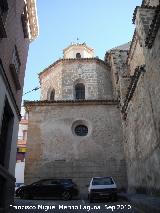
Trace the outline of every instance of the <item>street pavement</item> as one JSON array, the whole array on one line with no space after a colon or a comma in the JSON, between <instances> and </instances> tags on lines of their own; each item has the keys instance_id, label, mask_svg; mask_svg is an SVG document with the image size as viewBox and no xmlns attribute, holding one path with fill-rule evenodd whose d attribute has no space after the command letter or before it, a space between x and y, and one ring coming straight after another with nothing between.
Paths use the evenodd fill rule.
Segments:
<instances>
[{"instance_id":1,"label":"street pavement","mask_svg":"<svg viewBox=\"0 0 160 213\"><path fill-rule=\"evenodd\" d=\"M136 206L136 208L139 208L146 213L160 213L160 196L149 195L143 194L121 194L121 197L125 198L127 200L132 203L132 205Z\"/></svg>"},{"instance_id":2,"label":"street pavement","mask_svg":"<svg viewBox=\"0 0 160 213\"><path fill-rule=\"evenodd\" d=\"M13 213L11 212L36 213L38 212L43 213L71 213L81 213L79 212L85 213L89 212L90 213L109 213L113 212L130 213L142 213L142 211L140 211L132 206L129 202L121 200L114 202L105 201L97 202L90 204L88 200L81 199L77 200L66 201L60 200L40 200L42 199L35 200L31 200L17 199L16 197L14 205L10 206L10 212Z\"/></svg>"}]
</instances>

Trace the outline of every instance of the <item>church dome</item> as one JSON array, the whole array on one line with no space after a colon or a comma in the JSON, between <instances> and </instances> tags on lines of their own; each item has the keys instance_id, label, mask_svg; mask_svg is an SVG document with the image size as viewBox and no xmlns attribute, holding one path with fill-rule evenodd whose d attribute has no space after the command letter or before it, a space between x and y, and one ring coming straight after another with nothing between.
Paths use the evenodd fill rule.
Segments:
<instances>
[{"instance_id":1,"label":"church dome","mask_svg":"<svg viewBox=\"0 0 160 213\"><path fill-rule=\"evenodd\" d=\"M103 60L94 57L94 50L86 45L85 43L81 44L77 43L76 44L72 44L65 48L63 52L64 54L63 58L56 61L43 71L39 74L41 87L41 100L53 100L51 101L58 100L104 100L108 99L108 100L112 99L112 83L110 73L110 68Z\"/></svg>"}]
</instances>

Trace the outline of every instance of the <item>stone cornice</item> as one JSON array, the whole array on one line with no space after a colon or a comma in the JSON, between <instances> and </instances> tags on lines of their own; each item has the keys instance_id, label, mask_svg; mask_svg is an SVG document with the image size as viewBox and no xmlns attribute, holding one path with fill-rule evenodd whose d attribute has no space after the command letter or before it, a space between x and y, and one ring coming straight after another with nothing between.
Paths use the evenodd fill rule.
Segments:
<instances>
[{"instance_id":1,"label":"stone cornice","mask_svg":"<svg viewBox=\"0 0 160 213\"><path fill-rule=\"evenodd\" d=\"M126 119L127 115L127 110L129 103L131 100L133 96L137 86L137 84L139 80L141 74L145 72L145 65L141 65L143 66L138 66L135 70L134 74L131 78L131 81L129 86L128 89L124 102L123 106L122 107L121 111L123 115L123 118Z\"/></svg>"},{"instance_id":2,"label":"stone cornice","mask_svg":"<svg viewBox=\"0 0 160 213\"><path fill-rule=\"evenodd\" d=\"M102 64L106 66L110 66L102 60L98 58L78 58L80 59L74 58L70 58L68 59L60 59L56 61L41 72L39 74L39 78L40 78L42 74L49 70L50 68L54 67L59 64L65 62L69 63L70 62L77 62L75 61L80 62L85 62L89 61L90 62L94 61Z\"/></svg>"},{"instance_id":3,"label":"stone cornice","mask_svg":"<svg viewBox=\"0 0 160 213\"><path fill-rule=\"evenodd\" d=\"M132 18L133 23L135 23L137 14L137 12L139 9L143 9L147 11L147 10L151 10L155 11L155 15L153 17L151 24L150 23L149 28L146 36L145 45L146 46L149 48L151 48L153 44L160 26L160 4L156 6L143 5L143 3L141 7L137 6L135 9L133 16L133 20ZM138 35L136 31L137 30L135 30L129 52L128 58L130 58L130 56L132 48L133 47L136 40L136 37L138 37Z\"/></svg>"},{"instance_id":4,"label":"stone cornice","mask_svg":"<svg viewBox=\"0 0 160 213\"><path fill-rule=\"evenodd\" d=\"M28 18L30 33L29 31L30 35L30 41L33 41L38 36L39 32L38 20L37 13L36 0L25 0L27 8Z\"/></svg>"},{"instance_id":5,"label":"stone cornice","mask_svg":"<svg viewBox=\"0 0 160 213\"><path fill-rule=\"evenodd\" d=\"M66 106L73 105L71 106L75 105L77 106L78 105L117 105L118 107L119 102L116 100L63 100L51 101L47 100L43 100L41 101L24 101L24 107L28 110L26 111L30 111L30 109L34 106Z\"/></svg>"},{"instance_id":6,"label":"stone cornice","mask_svg":"<svg viewBox=\"0 0 160 213\"><path fill-rule=\"evenodd\" d=\"M135 23L137 12L139 8L150 9L154 9L158 8L154 6L150 6L142 5L144 6L139 7L141 6L136 6L136 7L133 14L132 23L135 24Z\"/></svg>"},{"instance_id":7,"label":"stone cornice","mask_svg":"<svg viewBox=\"0 0 160 213\"><path fill-rule=\"evenodd\" d=\"M152 48L152 46L156 37L158 31L160 27L160 4L155 10L155 14L151 23L149 29L146 39L145 44L148 48Z\"/></svg>"}]
</instances>

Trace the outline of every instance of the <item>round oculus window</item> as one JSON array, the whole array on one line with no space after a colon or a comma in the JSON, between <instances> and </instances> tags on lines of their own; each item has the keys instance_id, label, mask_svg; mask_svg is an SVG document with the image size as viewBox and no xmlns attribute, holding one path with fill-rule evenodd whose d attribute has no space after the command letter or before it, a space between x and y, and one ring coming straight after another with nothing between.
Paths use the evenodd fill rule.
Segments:
<instances>
[{"instance_id":1,"label":"round oculus window","mask_svg":"<svg viewBox=\"0 0 160 213\"><path fill-rule=\"evenodd\" d=\"M86 136L88 133L88 127L84 125L79 125L75 127L75 134L78 136Z\"/></svg>"}]
</instances>

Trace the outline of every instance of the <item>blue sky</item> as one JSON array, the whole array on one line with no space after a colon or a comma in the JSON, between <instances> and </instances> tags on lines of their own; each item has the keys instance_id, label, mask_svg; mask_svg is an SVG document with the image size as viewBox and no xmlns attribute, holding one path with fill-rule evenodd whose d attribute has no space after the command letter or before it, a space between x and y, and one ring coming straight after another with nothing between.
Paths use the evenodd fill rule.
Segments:
<instances>
[{"instance_id":1,"label":"blue sky","mask_svg":"<svg viewBox=\"0 0 160 213\"><path fill-rule=\"evenodd\" d=\"M58 59L63 57L63 49L67 47L72 42L76 42L78 37L80 43L86 42L86 44L95 49L95 55L102 59L103 59L106 51L114 47L125 43L131 40L135 27L132 23L133 12L135 7L141 4L142 0L131 0L133 1L125 0L84 0L37 0L37 10L39 22L39 35L37 39L31 43L29 51L24 84L24 93L29 91L39 85L38 73ZM39 100L40 96L40 90L29 93L23 96L23 100Z\"/></svg>"}]
</instances>

